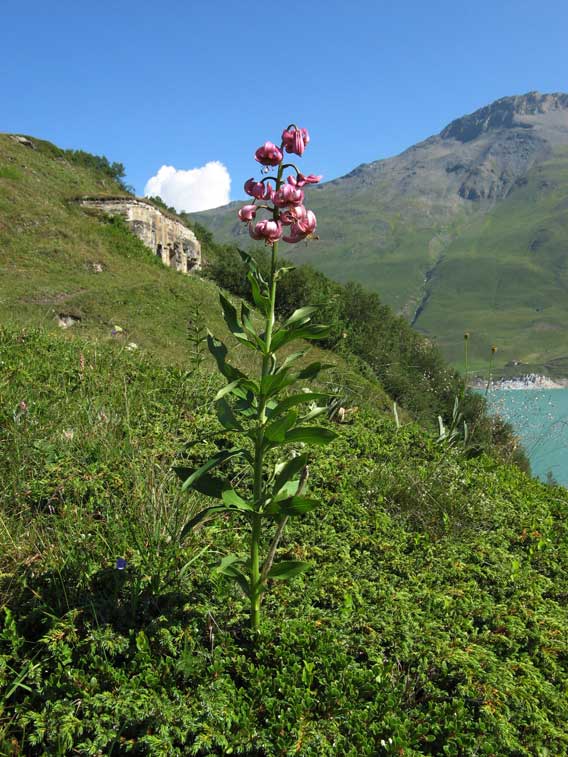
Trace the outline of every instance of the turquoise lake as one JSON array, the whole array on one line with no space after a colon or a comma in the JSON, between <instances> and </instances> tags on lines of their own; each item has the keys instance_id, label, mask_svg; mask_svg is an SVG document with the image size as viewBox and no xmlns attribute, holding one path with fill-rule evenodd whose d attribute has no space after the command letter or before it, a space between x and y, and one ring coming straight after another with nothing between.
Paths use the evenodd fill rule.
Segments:
<instances>
[{"instance_id":1,"label":"turquoise lake","mask_svg":"<svg viewBox=\"0 0 568 757\"><path fill-rule=\"evenodd\" d=\"M511 390L495 389L490 392L488 397L491 408L512 424L520 437L530 460L533 474L545 481L549 471L558 483L568 486L568 389Z\"/></svg>"}]
</instances>

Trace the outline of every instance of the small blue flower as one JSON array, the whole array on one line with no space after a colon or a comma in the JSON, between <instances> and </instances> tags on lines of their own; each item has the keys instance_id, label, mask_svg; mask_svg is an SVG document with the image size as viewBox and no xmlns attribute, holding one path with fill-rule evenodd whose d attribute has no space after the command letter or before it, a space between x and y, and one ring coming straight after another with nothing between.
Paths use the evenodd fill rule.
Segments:
<instances>
[{"instance_id":1,"label":"small blue flower","mask_svg":"<svg viewBox=\"0 0 568 757\"><path fill-rule=\"evenodd\" d=\"M116 569L119 570L123 570L127 567L127 562L125 558L119 557L116 561Z\"/></svg>"}]
</instances>

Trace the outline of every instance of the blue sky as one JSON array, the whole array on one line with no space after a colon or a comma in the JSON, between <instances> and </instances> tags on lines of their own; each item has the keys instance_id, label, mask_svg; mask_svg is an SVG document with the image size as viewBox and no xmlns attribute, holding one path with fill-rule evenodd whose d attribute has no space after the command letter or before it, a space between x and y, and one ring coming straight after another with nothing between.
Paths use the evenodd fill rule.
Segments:
<instances>
[{"instance_id":1,"label":"blue sky","mask_svg":"<svg viewBox=\"0 0 568 757\"><path fill-rule=\"evenodd\" d=\"M187 171L220 160L232 178L231 199L243 197L242 182L258 172L251 154L262 141L276 139L290 120L308 128L313 139L301 162L307 172L322 173L327 180L343 174L359 164L389 156L438 131L451 120L503 96L535 90L568 91L568 3L564 0L496 0L473 3L415 0L381 1L265 3L172 1L165 3L102 0L96 3L29 1L24 4L9 3L2 11L0 131L25 133L51 140L62 147L81 148L126 164L128 181L140 195L146 183L164 164Z\"/></svg>"}]
</instances>

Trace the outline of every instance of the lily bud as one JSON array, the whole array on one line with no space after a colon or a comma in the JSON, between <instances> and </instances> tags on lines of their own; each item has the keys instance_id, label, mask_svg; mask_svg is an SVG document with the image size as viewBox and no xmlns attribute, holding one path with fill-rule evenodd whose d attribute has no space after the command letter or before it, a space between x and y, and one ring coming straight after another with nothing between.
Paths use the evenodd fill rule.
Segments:
<instances>
[{"instance_id":1,"label":"lily bud","mask_svg":"<svg viewBox=\"0 0 568 757\"><path fill-rule=\"evenodd\" d=\"M311 174L306 176L301 173L299 173L296 179L296 186L301 187L307 184L316 184L320 182L323 176L319 175L313 175Z\"/></svg>"}]
</instances>

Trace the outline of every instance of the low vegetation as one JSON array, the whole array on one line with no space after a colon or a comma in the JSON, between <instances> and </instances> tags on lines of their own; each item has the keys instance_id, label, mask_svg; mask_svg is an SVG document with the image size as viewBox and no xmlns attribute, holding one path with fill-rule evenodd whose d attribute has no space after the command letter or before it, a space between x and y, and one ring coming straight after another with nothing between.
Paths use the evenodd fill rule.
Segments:
<instances>
[{"instance_id":1,"label":"low vegetation","mask_svg":"<svg viewBox=\"0 0 568 757\"><path fill-rule=\"evenodd\" d=\"M113 754L386 755L568 755L567 667L568 614L565 601L568 507L565 489L547 487L483 454L468 461L458 448L445 448L416 424L401 427L364 405L350 423L334 426L340 437L323 452L314 452L311 463L312 491L327 506L289 524L277 557L311 562L312 571L288 584L276 582L267 596L260 641L253 649L247 629L248 600L215 567L226 554L243 550L245 530L227 529L223 519L180 540L184 525L203 505L199 494L183 495L172 469L187 441L205 458L233 443L206 399L215 387L207 371L169 367L117 344L97 344L34 331L3 330L0 338L1 510L0 753L17 755Z\"/></svg>"}]
</instances>

